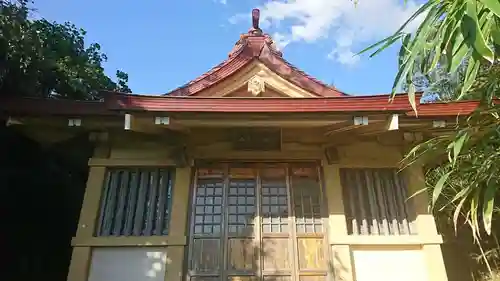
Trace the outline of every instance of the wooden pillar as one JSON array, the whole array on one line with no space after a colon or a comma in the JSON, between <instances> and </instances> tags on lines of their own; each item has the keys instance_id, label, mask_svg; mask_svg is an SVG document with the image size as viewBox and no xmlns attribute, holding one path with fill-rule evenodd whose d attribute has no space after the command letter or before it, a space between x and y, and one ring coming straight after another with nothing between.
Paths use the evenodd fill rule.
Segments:
<instances>
[{"instance_id":1,"label":"wooden pillar","mask_svg":"<svg viewBox=\"0 0 500 281\"><path fill-rule=\"evenodd\" d=\"M176 239L184 238L184 241L187 241L186 237L188 227L187 227L189 208L189 198L191 183L191 167L176 168L175 182L173 188L173 195L172 202L173 202L169 228L169 236ZM183 264L186 251L186 245L176 245L174 246L169 246L167 252L168 258L169 256L166 272L165 281L181 281L183 276Z\"/></svg>"},{"instance_id":2,"label":"wooden pillar","mask_svg":"<svg viewBox=\"0 0 500 281\"><path fill-rule=\"evenodd\" d=\"M325 191L328 204L328 217L329 225L328 229L329 235L329 240L331 244L331 251L332 269L335 280L344 281L350 281L354 280L351 252L349 245L335 245L335 241L341 240L347 236L347 227L343 202L342 189L340 178L339 165L335 164L330 165L324 165L323 168Z\"/></svg>"},{"instance_id":3,"label":"wooden pillar","mask_svg":"<svg viewBox=\"0 0 500 281\"><path fill-rule=\"evenodd\" d=\"M429 199L426 192L422 192L413 197L413 201L416 214L416 224L418 233L423 239L433 241L439 235L437 231L435 220L433 216L429 211ZM448 280L440 244L426 244L422 246L428 270L430 281L444 281ZM412 194L420 191L426 187L422 165L415 164L407 168L409 184L409 189Z\"/></svg>"},{"instance_id":4,"label":"wooden pillar","mask_svg":"<svg viewBox=\"0 0 500 281\"><path fill-rule=\"evenodd\" d=\"M80 215L76 236L77 239L91 238L94 233L97 217L102 189L106 171L106 167L91 167L90 170ZM87 246L83 247L79 246L74 246L67 279L69 281L87 281L89 267L91 256L91 248Z\"/></svg>"}]
</instances>

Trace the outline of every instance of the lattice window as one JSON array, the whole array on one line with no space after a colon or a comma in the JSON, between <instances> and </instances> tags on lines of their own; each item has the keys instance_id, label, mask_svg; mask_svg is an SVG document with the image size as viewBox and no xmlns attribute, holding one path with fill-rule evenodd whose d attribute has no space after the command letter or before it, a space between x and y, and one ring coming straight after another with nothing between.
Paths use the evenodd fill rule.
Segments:
<instances>
[{"instance_id":1,"label":"lattice window","mask_svg":"<svg viewBox=\"0 0 500 281\"><path fill-rule=\"evenodd\" d=\"M321 213L321 190L316 169L307 167L305 168L296 168L292 169L292 177L291 181L295 216L296 218L296 229L297 233L319 233L323 231L323 227Z\"/></svg>"},{"instance_id":2,"label":"lattice window","mask_svg":"<svg viewBox=\"0 0 500 281\"><path fill-rule=\"evenodd\" d=\"M328 274L325 237L320 210L322 197L318 172L318 168L312 163L301 164L265 163L234 163L197 169L195 185L190 242L188 272L192 281L210 281L214 280L239 281L273 280L282 281L298 280L313 281L323 281ZM204 217L200 217L206 210L208 188L212 188L217 197L212 199L222 209L222 218L219 224L215 225ZM221 215L217 208L217 216Z\"/></svg>"},{"instance_id":3,"label":"lattice window","mask_svg":"<svg viewBox=\"0 0 500 281\"><path fill-rule=\"evenodd\" d=\"M288 214L289 216L288 208L287 189L285 173L285 168L270 168L262 171L261 186L261 204L262 226L262 232L267 233L280 233L289 231L288 224Z\"/></svg>"},{"instance_id":4,"label":"lattice window","mask_svg":"<svg viewBox=\"0 0 500 281\"><path fill-rule=\"evenodd\" d=\"M397 169L340 169L343 191L344 203L346 210L346 218L348 226L349 234L358 235L396 235L415 234L413 207L408 194L406 182L401 174L397 173Z\"/></svg>"},{"instance_id":5,"label":"lattice window","mask_svg":"<svg viewBox=\"0 0 500 281\"><path fill-rule=\"evenodd\" d=\"M195 201L195 210L194 233L199 234L207 234L220 233L221 229L222 213L223 187L223 182L212 179L201 179L198 183L198 192Z\"/></svg>"},{"instance_id":6,"label":"lattice window","mask_svg":"<svg viewBox=\"0 0 500 281\"><path fill-rule=\"evenodd\" d=\"M228 199L228 231L229 235L243 234L246 235L252 235L254 231L254 221L256 214L256 181L252 169L238 168L233 168L230 172Z\"/></svg>"},{"instance_id":7,"label":"lattice window","mask_svg":"<svg viewBox=\"0 0 500 281\"><path fill-rule=\"evenodd\" d=\"M141 168L135 169L110 169L108 170L101 198L100 211L97 227L96 236L147 236L168 235L168 230L169 218L171 203L171 190L174 172L169 169Z\"/></svg>"}]
</instances>

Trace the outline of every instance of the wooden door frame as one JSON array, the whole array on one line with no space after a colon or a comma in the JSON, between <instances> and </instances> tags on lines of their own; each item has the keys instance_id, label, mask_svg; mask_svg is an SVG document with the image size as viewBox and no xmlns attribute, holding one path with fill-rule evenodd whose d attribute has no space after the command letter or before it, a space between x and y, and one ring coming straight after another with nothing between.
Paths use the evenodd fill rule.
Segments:
<instances>
[{"instance_id":1,"label":"wooden door frame","mask_svg":"<svg viewBox=\"0 0 500 281\"><path fill-rule=\"evenodd\" d=\"M258 241L259 247L261 247L263 239L262 226L261 201L262 183L259 171L261 167L271 164L281 164L285 169L285 175L287 199L287 208L289 209L288 222L288 226L292 232L287 239L291 247L290 250L290 281L299 281L300 276L299 251L299 238L308 234L297 235L296 231L297 223L295 217L293 190L291 180L292 176L290 172L294 164L307 163L309 167L314 167L319 186L319 196L320 212L322 227L322 233L317 237L322 237L323 243L323 255L325 260L326 266L325 270L318 270L315 275L324 275L326 280L331 280L332 274L328 267L330 260L330 253L328 237L329 226L328 219L328 210L322 165L321 161L317 159L306 160L302 159L292 160L271 159L257 160L231 160L225 159L217 160L196 160L192 173L192 194L188 209L189 209L188 216L189 221L188 240L185 271L185 280L189 281L192 273L190 262L193 260L193 239L196 201L198 181L198 170L202 167L223 165L224 169L223 180L222 218L221 223L224 229L219 238L220 244L219 249L225 251L217 257L220 259L220 278L239 275L227 274L228 252L227 248L229 239L228 230L228 204L227 200L229 183L229 170L231 166L248 164L258 171L255 174L255 215L254 228L259 226L259 230L255 231L252 239ZM254 277L259 278L266 276L274 276L269 273L265 274L262 257L259 255L256 261L258 263ZM305 272L306 275L312 275L313 271L309 274ZM206 275L194 275L202 277Z\"/></svg>"}]
</instances>

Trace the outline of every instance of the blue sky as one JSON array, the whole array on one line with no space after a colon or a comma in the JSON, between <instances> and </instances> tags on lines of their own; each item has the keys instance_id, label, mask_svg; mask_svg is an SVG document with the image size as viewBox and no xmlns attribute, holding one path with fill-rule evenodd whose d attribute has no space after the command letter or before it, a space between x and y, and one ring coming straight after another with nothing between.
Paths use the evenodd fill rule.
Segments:
<instances>
[{"instance_id":1,"label":"blue sky","mask_svg":"<svg viewBox=\"0 0 500 281\"><path fill-rule=\"evenodd\" d=\"M229 52L241 33L246 32L250 26L251 8L260 7L262 12L262 26L281 46L285 59L311 75L327 83L333 83L337 88L350 94L372 94L389 92L396 72L396 47L391 49L374 58L363 57L353 58L352 54L397 29L416 7L415 3L410 1L406 7L399 0L360 0L360 5L355 8L350 0L290 0L285 2L248 0L184 0L180 1L162 0L132 1L104 0L37 0L34 5L37 9L37 15L57 22L70 21L87 31L87 42L98 42L109 59L105 65L106 71L112 77L118 68L129 74L129 85L135 94L160 94L165 93L195 78L226 58Z\"/></svg>"}]
</instances>

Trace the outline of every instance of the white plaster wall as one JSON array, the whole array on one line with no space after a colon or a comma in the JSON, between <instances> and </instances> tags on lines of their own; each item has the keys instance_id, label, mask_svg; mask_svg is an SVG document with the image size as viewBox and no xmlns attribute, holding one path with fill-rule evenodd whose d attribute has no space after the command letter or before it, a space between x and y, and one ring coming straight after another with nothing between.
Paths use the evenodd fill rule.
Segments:
<instances>
[{"instance_id":1,"label":"white plaster wall","mask_svg":"<svg viewBox=\"0 0 500 281\"><path fill-rule=\"evenodd\" d=\"M355 270L356 281L376 281L380 280L387 281L427 281L429 280L424 258L423 251L418 249L408 249L380 250L376 249L364 250L358 249L360 250L353 250L353 254Z\"/></svg>"},{"instance_id":2,"label":"white plaster wall","mask_svg":"<svg viewBox=\"0 0 500 281\"><path fill-rule=\"evenodd\" d=\"M165 248L150 247L138 248L125 248L118 247L114 248L97 248L93 250L89 276L89 281L163 281L165 277L165 268L167 261L167 257Z\"/></svg>"}]
</instances>

